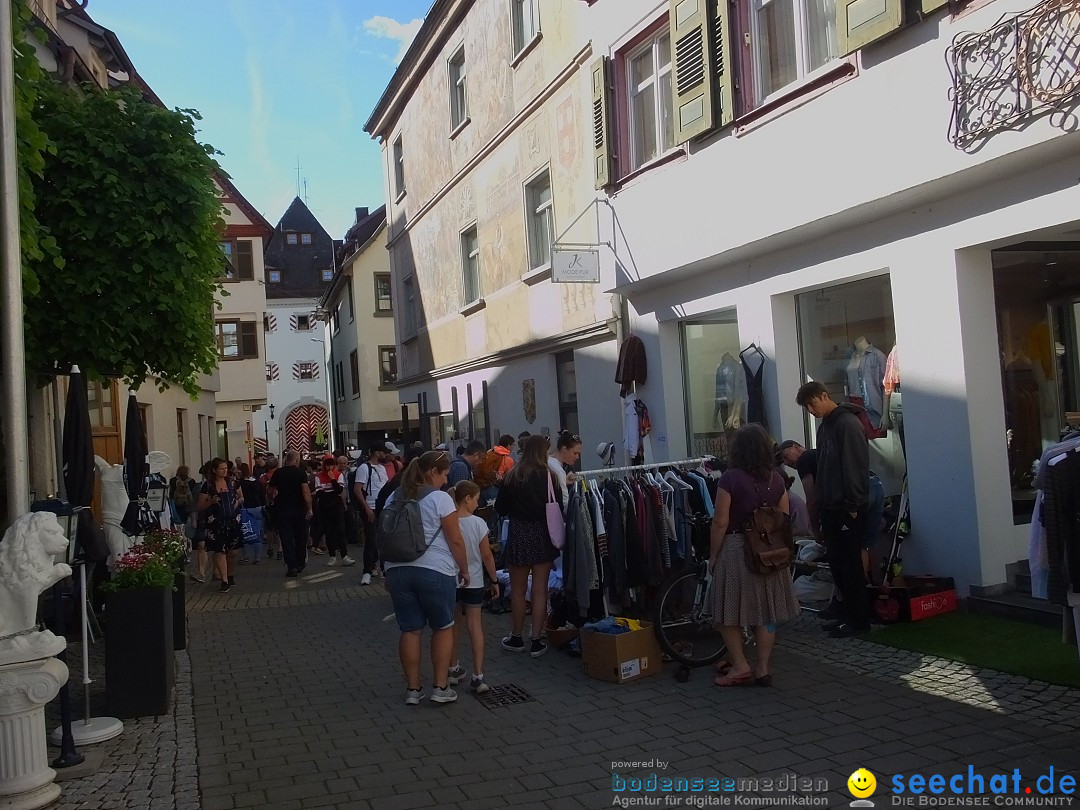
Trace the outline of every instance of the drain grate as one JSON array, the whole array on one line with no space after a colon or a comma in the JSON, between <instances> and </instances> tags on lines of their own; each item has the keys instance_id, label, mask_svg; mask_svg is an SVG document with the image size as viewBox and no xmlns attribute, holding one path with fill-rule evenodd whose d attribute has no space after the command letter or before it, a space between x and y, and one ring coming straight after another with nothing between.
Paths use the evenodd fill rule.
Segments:
<instances>
[{"instance_id":1,"label":"drain grate","mask_svg":"<svg viewBox=\"0 0 1080 810\"><path fill-rule=\"evenodd\" d=\"M493 685L488 692L476 696L478 701L488 709L493 709L522 703L535 701L535 698L522 688L512 684Z\"/></svg>"}]
</instances>

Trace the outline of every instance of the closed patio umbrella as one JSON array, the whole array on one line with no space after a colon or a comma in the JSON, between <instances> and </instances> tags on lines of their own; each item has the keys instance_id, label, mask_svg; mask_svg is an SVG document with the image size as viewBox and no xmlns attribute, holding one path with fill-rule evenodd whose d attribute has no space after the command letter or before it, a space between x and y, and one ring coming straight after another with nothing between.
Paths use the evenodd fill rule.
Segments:
<instances>
[{"instance_id":1,"label":"closed patio umbrella","mask_svg":"<svg viewBox=\"0 0 1080 810\"><path fill-rule=\"evenodd\" d=\"M130 393L127 406L124 445L124 477L129 503L120 527L129 535L142 535L152 523L153 513L144 505L140 506L140 501L144 500L147 492L149 472L148 452L142 430L142 425L137 400L134 393Z\"/></svg>"}]
</instances>

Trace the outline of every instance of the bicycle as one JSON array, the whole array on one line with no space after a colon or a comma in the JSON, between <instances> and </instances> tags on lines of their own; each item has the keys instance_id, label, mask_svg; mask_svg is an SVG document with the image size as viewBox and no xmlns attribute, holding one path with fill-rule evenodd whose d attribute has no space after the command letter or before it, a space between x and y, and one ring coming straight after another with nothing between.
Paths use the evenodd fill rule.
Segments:
<instances>
[{"instance_id":1,"label":"bicycle","mask_svg":"<svg viewBox=\"0 0 1080 810\"><path fill-rule=\"evenodd\" d=\"M707 559L693 561L686 567L669 575L660 588L653 612L654 631L661 649L675 661L683 665L676 676L684 681L690 667L708 666L716 662L728 651L718 627L714 625L704 603L712 578Z\"/></svg>"}]
</instances>

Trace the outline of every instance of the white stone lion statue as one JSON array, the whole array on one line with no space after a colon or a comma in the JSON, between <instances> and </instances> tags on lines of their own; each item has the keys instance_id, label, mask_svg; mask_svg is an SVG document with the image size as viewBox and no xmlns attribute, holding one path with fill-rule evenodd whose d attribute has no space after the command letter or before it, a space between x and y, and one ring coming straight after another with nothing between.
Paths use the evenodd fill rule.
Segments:
<instances>
[{"instance_id":1,"label":"white stone lion statue","mask_svg":"<svg viewBox=\"0 0 1080 810\"><path fill-rule=\"evenodd\" d=\"M35 631L38 596L57 582L71 575L71 567L65 563L54 563L54 556L67 554L68 541L54 514L47 511L22 515L5 533L0 545L0 664L29 660L55 654L64 648L65 642L48 631Z\"/></svg>"}]
</instances>

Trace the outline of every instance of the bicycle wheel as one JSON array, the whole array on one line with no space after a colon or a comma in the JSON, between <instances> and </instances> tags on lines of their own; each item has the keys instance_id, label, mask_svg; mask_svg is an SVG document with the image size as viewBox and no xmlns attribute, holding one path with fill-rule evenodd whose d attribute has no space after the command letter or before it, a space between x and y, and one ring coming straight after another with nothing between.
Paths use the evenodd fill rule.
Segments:
<instances>
[{"instance_id":1,"label":"bicycle wheel","mask_svg":"<svg viewBox=\"0 0 1080 810\"><path fill-rule=\"evenodd\" d=\"M710 617L705 610L705 599L708 583L706 564L699 564L670 576L661 587L653 613L654 629L661 648L676 661L691 667L706 666L719 660L726 653L726 646L718 628L713 625Z\"/></svg>"}]
</instances>

